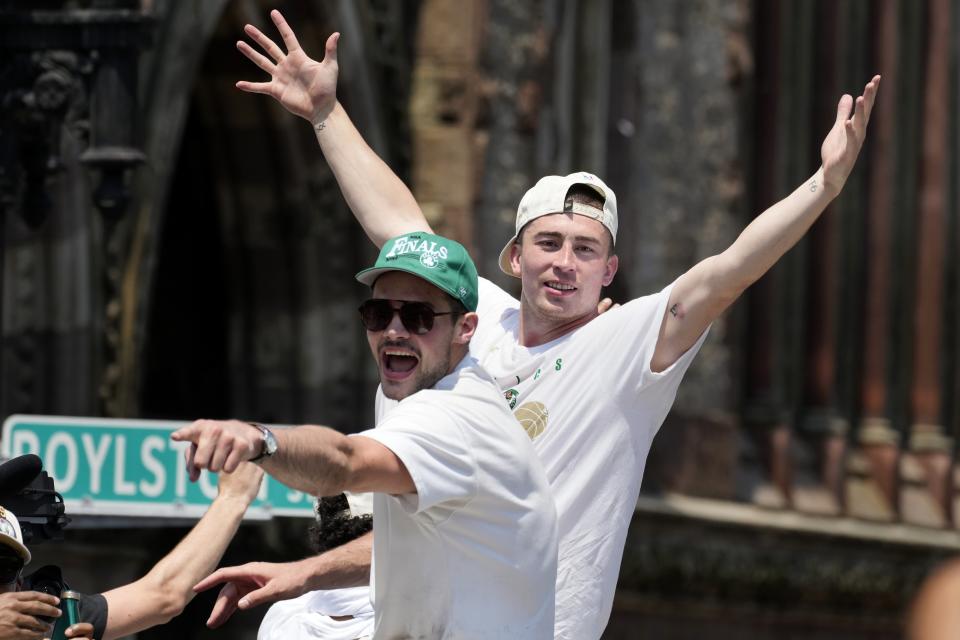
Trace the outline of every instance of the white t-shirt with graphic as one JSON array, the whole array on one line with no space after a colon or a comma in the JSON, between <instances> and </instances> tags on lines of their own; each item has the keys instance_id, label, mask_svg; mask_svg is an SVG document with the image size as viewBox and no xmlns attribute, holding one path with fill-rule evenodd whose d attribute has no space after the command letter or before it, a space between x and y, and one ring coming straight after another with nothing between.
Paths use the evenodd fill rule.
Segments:
<instances>
[{"instance_id":1,"label":"white t-shirt with graphic","mask_svg":"<svg viewBox=\"0 0 960 640\"><path fill-rule=\"evenodd\" d=\"M381 442L402 460L413 480L418 493L399 496L374 495L374 556L372 588L377 638L496 639L547 639L553 637L557 547L556 511L547 479L530 441L518 426L494 380L469 356L434 387L409 396L378 418L377 427L360 434Z\"/></svg>"},{"instance_id":2,"label":"white t-shirt with graphic","mask_svg":"<svg viewBox=\"0 0 960 640\"><path fill-rule=\"evenodd\" d=\"M479 328L471 342L471 353L498 381L515 415L530 436L546 471L557 504L560 538L558 566L556 637L568 640L599 639L609 618L627 532L635 507L651 442L670 409L683 375L702 344L706 334L665 372L655 373L649 368L672 285L658 293L642 297L606 312L582 327L550 343L527 349L519 345L519 302L490 281L480 279Z\"/></svg>"}]
</instances>

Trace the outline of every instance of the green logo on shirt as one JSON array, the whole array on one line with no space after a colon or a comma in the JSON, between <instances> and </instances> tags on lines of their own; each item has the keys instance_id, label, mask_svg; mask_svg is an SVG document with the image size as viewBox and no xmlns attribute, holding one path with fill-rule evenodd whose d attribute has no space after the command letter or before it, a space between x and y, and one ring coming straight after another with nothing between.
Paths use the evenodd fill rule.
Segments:
<instances>
[{"instance_id":1,"label":"green logo on shirt","mask_svg":"<svg viewBox=\"0 0 960 640\"><path fill-rule=\"evenodd\" d=\"M518 400L519 392L515 389L512 388L505 391L504 394L505 398L509 404L510 409L513 410Z\"/></svg>"}]
</instances>

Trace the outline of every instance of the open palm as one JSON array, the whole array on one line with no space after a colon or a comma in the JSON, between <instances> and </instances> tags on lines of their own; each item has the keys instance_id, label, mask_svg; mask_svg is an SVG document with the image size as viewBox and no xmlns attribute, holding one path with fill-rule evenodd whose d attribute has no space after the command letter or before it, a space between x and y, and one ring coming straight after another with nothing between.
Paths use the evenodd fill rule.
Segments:
<instances>
[{"instance_id":1,"label":"open palm","mask_svg":"<svg viewBox=\"0 0 960 640\"><path fill-rule=\"evenodd\" d=\"M865 87L863 94L855 100L849 95L843 95L838 105L836 121L824 140L821 149L822 164L826 185L835 195L842 189L853 167L865 139L867 127L880 82L880 76L875 76Z\"/></svg>"},{"instance_id":2,"label":"open palm","mask_svg":"<svg viewBox=\"0 0 960 640\"><path fill-rule=\"evenodd\" d=\"M253 25L246 25L243 31L265 51L269 58L258 52L244 41L238 41L237 48L256 65L271 76L270 82L255 82L240 81L236 83L238 89L248 92L270 95L281 103L288 111L305 119L316 125L324 120L336 102L336 88L338 72L337 53L338 33L333 34L327 39L324 59L320 63L312 59L301 48L295 35L279 11L273 10L270 15L280 34L287 51L285 52L274 42Z\"/></svg>"}]
</instances>

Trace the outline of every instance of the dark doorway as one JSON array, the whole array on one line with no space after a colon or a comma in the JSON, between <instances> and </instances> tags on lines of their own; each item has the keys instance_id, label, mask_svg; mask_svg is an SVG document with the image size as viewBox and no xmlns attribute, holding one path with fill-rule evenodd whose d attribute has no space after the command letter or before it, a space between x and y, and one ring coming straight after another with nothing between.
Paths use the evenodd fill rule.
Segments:
<instances>
[{"instance_id":1,"label":"dark doorway","mask_svg":"<svg viewBox=\"0 0 960 640\"><path fill-rule=\"evenodd\" d=\"M229 410L227 303L225 284L224 256L214 181L208 163L206 132L194 108L188 116L162 228L144 359L146 367L141 399L142 415L147 418L192 419L203 417L227 417Z\"/></svg>"}]
</instances>

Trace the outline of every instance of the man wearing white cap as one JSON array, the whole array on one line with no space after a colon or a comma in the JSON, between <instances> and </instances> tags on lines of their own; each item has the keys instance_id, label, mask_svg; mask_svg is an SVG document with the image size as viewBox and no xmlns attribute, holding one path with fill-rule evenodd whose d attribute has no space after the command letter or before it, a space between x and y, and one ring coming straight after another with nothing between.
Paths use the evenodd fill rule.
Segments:
<instances>
[{"instance_id":1,"label":"man wearing white cap","mask_svg":"<svg viewBox=\"0 0 960 640\"><path fill-rule=\"evenodd\" d=\"M822 146L822 167L789 196L756 218L729 249L698 264L660 291L598 316L600 293L616 274L617 207L614 192L597 177L585 172L543 178L521 199L514 234L500 254L501 270L522 280L519 302L489 281L481 279L479 312L481 320L470 351L498 380L516 416L527 431L545 467L557 502L560 539L558 566L556 637L572 640L599 638L609 618L623 549L651 442L673 403L680 380L703 341L710 324L800 239L842 188L860 150L880 79L878 75L867 84L861 97L842 96L835 123ZM244 31L267 53L266 57L242 42L238 49L272 78L266 83L237 82L238 89L272 96L291 112L309 121L350 207L369 236L378 247L391 235L430 228L409 191L364 142L336 98L338 33L329 37L323 62L308 58L278 11L271 14L283 40L286 51L249 24ZM279 569L257 595L260 601L296 593L297 584L321 585L330 562L322 556Z\"/></svg>"}]
</instances>

